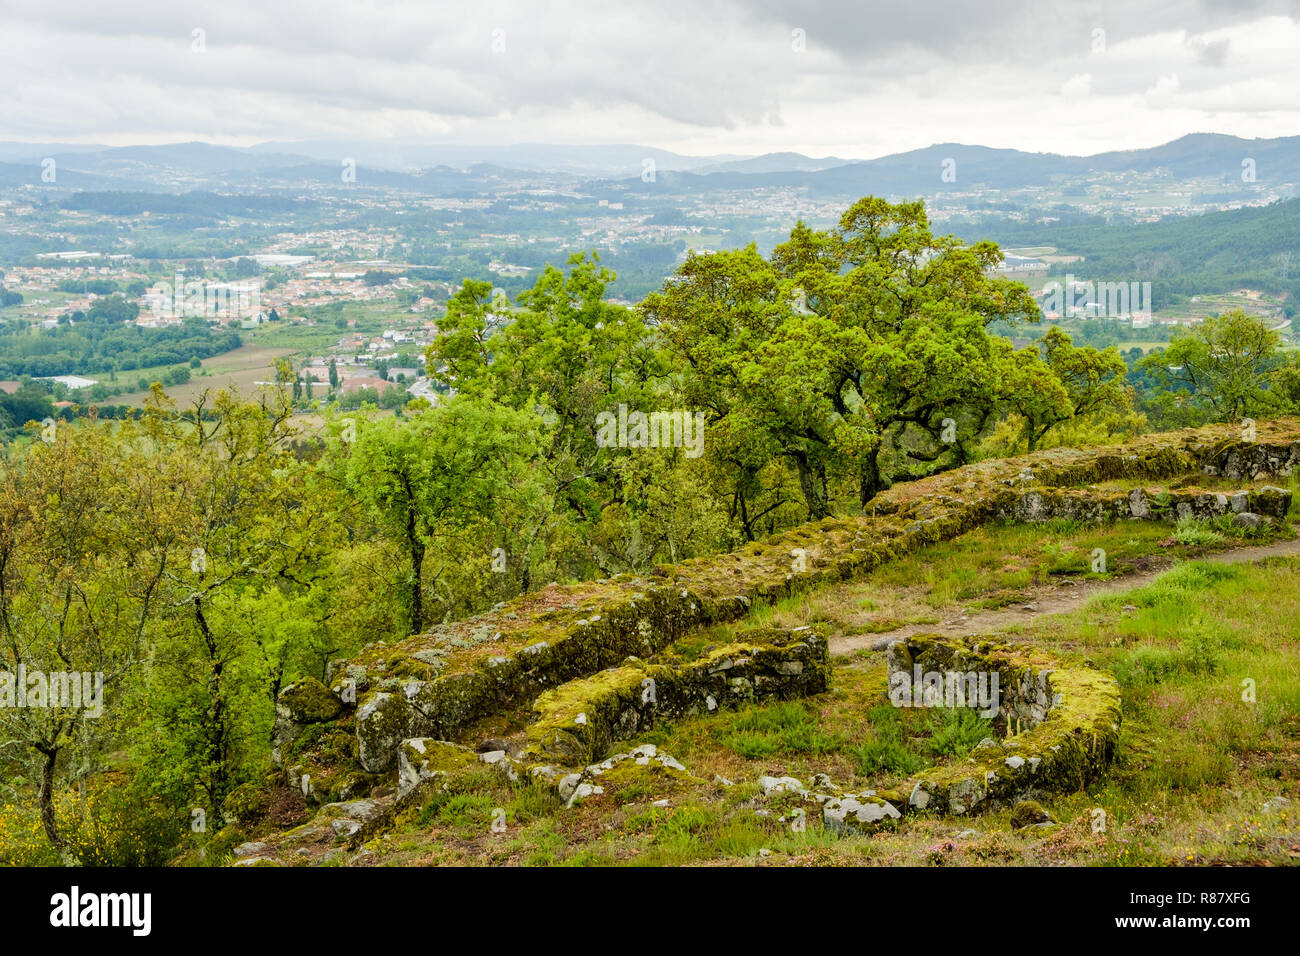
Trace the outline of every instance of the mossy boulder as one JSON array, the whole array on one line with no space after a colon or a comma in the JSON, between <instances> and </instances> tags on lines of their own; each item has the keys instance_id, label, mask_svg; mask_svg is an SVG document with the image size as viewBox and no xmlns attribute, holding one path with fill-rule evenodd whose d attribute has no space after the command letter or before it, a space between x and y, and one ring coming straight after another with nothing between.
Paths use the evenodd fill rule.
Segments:
<instances>
[{"instance_id":1,"label":"mossy boulder","mask_svg":"<svg viewBox=\"0 0 1300 956\"><path fill-rule=\"evenodd\" d=\"M902 814L892 803L870 791L859 794L848 794L827 800L822 806L823 822L828 829L839 831L873 831L901 818Z\"/></svg>"},{"instance_id":2,"label":"mossy boulder","mask_svg":"<svg viewBox=\"0 0 1300 956\"><path fill-rule=\"evenodd\" d=\"M1031 800L1018 802L1012 810L1010 820L1011 826L1015 829L1021 829L1043 823L1050 822L1051 818L1047 812L1038 802Z\"/></svg>"},{"instance_id":3,"label":"mossy boulder","mask_svg":"<svg viewBox=\"0 0 1300 956\"><path fill-rule=\"evenodd\" d=\"M273 728L272 753L273 759L278 763L282 760L286 749L298 739L308 727L329 722L337 718L344 709L343 702L326 686L313 677L304 677L282 689L277 698L275 723Z\"/></svg>"},{"instance_id":4,"label":"mossy boulder","mask_svg":"<svg viewBox=\"0 0 1300 956\"><path fill-rule=\"evenodd\" d=\"M363 769L372 773L381 773L391 770L398 761L398 743L412 735L410 731L412 720L411 708L405 695L398 693L377 692L371 694L363 701L356 714L356 730L358 749L358 759Z\"/></svg>"},{"instance_id":5,"label":"mossy boulder","mask_svg":"<svg viewBox=\"0 0 1300 956\"><path fill-rule=\"evenodd\" d=\"M480 763L480 756L469 748L450 742L419 738L403 740L398 752L398 800L405 800L412 794L432 786L445 788L449 778L457 773L477 768Z\"/></svg>"},{"instance_id":6,"label":"mossy boulder","mask_svg":"<svg viewBox=\"0 0 1300 956\"><path fill-rule=\"evenodd\" d=\"M245 783L231 791L222 803L222 815L230 822L245 825L255 822L267 811L270 801L269 796L262 788L250 783Z\"/></svg>"},{"instance_id":7,"label":"mossy boulder","mask_svg":"<svg viewBox=\"0 0 1300 956\"><path fill-rule=\"evenodd\" d=\"M662 796L685 788L708 786L703 779L694 776L678 761L652 744L642 744L626 752L615 754L598 763L561 777L556 782L558 794L569 806L606 794L620 803Z\"/></svg>"},{"instance_id":8,"label":"mossy boulder","mask_svg":"<svg viewBox=\"0 0 1300 956\"><path fill-rule=\"evenodd\" d=\"M1292 491L1288 489L1266 485L1255 491L1250 498L1250 510L1257 514L1280 520L1286 516L1290 509L1292 500Z\"/></svg>"},{"instance_id":9,"label":"mossy boulder","mask_svg":"<svg viewBox=\"0 0 1300 956\"><path fill-rule=\"evenodd\" d=\"M312 677L304 677L284 688L279 697L279 701L288 711L291 718L300 723L322 723L333 719L343 710L343 703L324 684Z\"/></svg>"}]
</instances>

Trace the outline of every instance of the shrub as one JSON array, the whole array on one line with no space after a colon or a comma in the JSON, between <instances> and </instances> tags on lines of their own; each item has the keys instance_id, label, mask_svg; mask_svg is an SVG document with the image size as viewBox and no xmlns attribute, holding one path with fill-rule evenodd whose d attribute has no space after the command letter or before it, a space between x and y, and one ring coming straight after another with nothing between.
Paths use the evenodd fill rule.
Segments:
<instances>
[{"instance_id":1,"label":"shrub","mask_svg":"<svg viewBox=\"0 0 1300 956\"><path fill-rule=\"evenodd\" d=\"M1194 518L1187 517L1179 520L1175 528L1174 537L1179 544L1186 546L1208 546L1222 543L1225 539L1224 535Z\"/></svg>"}]
</instances>

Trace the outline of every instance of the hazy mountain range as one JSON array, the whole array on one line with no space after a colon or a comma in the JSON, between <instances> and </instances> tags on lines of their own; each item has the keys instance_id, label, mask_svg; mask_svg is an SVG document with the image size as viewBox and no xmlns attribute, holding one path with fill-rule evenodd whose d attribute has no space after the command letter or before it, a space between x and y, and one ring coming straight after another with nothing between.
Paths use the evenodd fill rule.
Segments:
<instances>
[{"instance_id":1,"label":"hazy mountain range","mask_svg":"<svg viewBox=\"0 0 1300 956\"><path fill-rule=\"evenodd\" d=\"M345 160L357 165L357 186L427 193L458 192L481 194L541 176L570 181L612 180L636 189L673 187L704 190L797 185L825 195L931 195L980 187L1003 189L1045 185L1095 174L1146 173L1162 169L1176 179L1208 177L1240 182L1244 161L1249 161L1255 182L1268 186L1300 182L1300 136L1251 140L1219 134L1193 134L1157 147L1080 157L958 144L941 144L869 160L812 157L790 152L750 156L689 156L638 145L579 146L546 144L474 146L328 142L271 142L245 148L196 143L120 147L0 142L0 187L55 185L59 189L180 190L199 188L283 188L337 184ZM57 171L54 184L42 180L43 162L51 158ZM649 167L656 171L652 182L642 175Z\"/></svg>"}]
</instances>

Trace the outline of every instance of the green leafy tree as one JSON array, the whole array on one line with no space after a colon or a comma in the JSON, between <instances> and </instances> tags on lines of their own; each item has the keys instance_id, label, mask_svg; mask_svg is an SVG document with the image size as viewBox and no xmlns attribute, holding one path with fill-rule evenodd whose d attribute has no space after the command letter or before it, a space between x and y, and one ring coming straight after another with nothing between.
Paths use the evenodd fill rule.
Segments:
<instances>
[{"instance_id":1,"label":"green leafy tree","mask_svg":"<svg viewBox=\"0 0 1300 956\"><path fill-rule=\"evenodd\" d=\"M1245 417L1275 413L1284 408L1284 397L1269 389L1270 382L1281 364L1278 335L1262 321L1238 309L1208 318L1191 328L1177 333L1167 348L1151 352L1139 364L1165 391L1187 395L1187 403L1215 421L1232 421Z\"/></svg>"},{"instance_id":2,"label":"green leafy tree","mask_svg":"<svg viewBox=\"0 0 1300 956\"><path fill-rule=\"evenodd\" d=\"M709 446L733 464L736 487L745 487L775 457L793 465L808 515L816 519L830 514L830 480L838 472L854 481L862 505L894 480L917 477L968 461L974 441L1013 395L1025 368L1008 341L989 333L990 324L1037 321L1040 312L1025 286L988 274L1002 257L992 242L967 245L954 238L933 236L921 202L894 205L872 196L853 204L833 231L815 231L800 222L766 260L754 248L691 256L662 291L647 297L642 307L679 362L686 399L710 411Z\"/></svg>"},{"instance_id":3,"label":"green leafy tree","mask_svg":"<svg viewBox=\"0 0 1300 956\"><path fill-rule=\"evenodd\" d=\"M37 798L45 836L67 863L72 861L67 839L55 816L56 797L62 785L87 778L116 739L147 644L147 633L161 597L163 563L140 555L140 531L129 518L146 500L174 499L176 489L155 484L157 476L133 443L139 436L131 422L119 426L91 423L48 429L19 456L6 461L0 483L0 673L12 681L0 680L0 751L16 754L38 784ZM149 531L163 553L171 546L168 529L160 526ZM64 682L56 692L52 677L58 673ZM15 686L19 673L26 673L23 689ZM26 693L26 707L11 697Z\"/></svg>"},{"instance_id":4,"label":"green leafy tree","mask_svg":"<svg viewBox=\"0 0 1300 956\"><path fill-rule=\"evenodd\" d=\"M1089 346L1075 347L1070 336L1059 328L1053 326L1039 342L1042 360L1038 361L1037 348L1024 364L1023 377L1009 403L1024 419L1023 435L1029 451L1036 450L1050 432L1067 422L1081 418L1120 418L1133 412L1132 393L1126 382L1127 367L1114 346L1100 351Z\"/></svg>"},{"instance_id":5,"label":"green leafy tree","mask_svg":"<svg viewBox=\"0 0 1300 956\"><path fill-rule=\"evenodd\" d=\"M402 580L408 632L420 632L430 621L426 608L428 558L436 560L468 526L488 519L514 483L521 482L525 463L533 456L537 439L535 423L526 414L469 397L460 397L402 420L387 417L361 422L346 450L343 477L350 492L372 511L383 533L399 545L405 557L406 572Z\"/></svg>"}]
</instances>

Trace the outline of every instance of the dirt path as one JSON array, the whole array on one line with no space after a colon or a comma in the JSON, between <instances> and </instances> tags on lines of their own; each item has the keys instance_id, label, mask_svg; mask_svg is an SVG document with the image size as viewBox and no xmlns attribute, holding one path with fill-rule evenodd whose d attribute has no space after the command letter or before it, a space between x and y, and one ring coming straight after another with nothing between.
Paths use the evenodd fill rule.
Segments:
<instances>
[{"instance_id":1,"label":"dirt path","mask_svg":"<svg viewBox=\"0 0 1300 956\"><path fill-rule=\"evenodd\" d=\"M861 649L881 650L893 641L916 634L938 632L958 636L993 633L1031 621L1040 616L1068 612L1101 595L1129 590L1147 583L1177 563L1173 563L1101 581L1068 582L1060 585L1035 588L1028 602L1009 607L973 613L937 624L911 625L887 631L835 637L831 639L831 655L845 655ZM1300 538L1254 547L1245 547L1203 556L1195 560L1229 564L1249 563L1277 556L1300 555Z\"/></svg>"}]
</instances>

